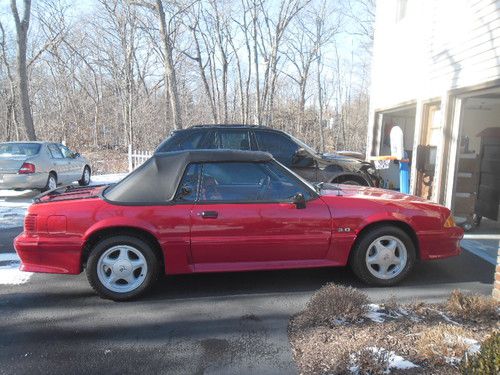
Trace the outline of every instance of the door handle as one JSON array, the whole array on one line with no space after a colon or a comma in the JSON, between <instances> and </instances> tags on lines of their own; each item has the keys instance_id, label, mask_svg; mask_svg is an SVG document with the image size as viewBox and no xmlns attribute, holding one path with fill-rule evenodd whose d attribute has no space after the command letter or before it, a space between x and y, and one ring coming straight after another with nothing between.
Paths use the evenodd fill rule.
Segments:
<instances>
[{"instance_id":1,"label":"door handle","mask_svg":"<svg viewBox=\"0 0 500 375\"><path fill-rule=\"evenodd\" d=\"M202 218L206 219L210 218L214 219L218 217L218 212L216 211L204 211L200 214Z\"/></svg>"}]
</instances>

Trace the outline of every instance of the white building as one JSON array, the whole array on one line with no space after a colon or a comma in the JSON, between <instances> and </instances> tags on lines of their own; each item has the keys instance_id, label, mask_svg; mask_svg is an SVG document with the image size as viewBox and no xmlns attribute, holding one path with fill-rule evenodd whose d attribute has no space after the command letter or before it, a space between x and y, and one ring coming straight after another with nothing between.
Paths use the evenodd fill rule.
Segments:
<instances>
[{"instance_id":1,"label":"white building","mask_svg":"<svg viewBox=\"0 0 500 375\"><path fill-rule=\"evenodd\" d=\"M499 217L500 197L500 1L490 0L379 0L377 4L369 126L367 144L368 156L384 155L390 153L388 135L393 124L401 126L404 132L404 147L411 158L411 193L442 203L452 208L458 221L471 224L480 217L491 218L485 221L494 228ZM383 172L388 184L397 188L397 166Z\"/></svg>"}]
</instances>

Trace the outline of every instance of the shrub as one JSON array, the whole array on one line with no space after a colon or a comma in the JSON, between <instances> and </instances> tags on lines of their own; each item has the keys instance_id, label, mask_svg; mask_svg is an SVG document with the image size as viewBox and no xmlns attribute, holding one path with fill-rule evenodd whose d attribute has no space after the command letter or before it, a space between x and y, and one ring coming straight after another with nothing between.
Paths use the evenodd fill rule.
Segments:
<instances>
[{"instance_id":1,"label":"shrub","mask_svg":"<svg viewBox=\"0 0 500 375\"><path fill-rule=\"evenodd\" d=\"M466 330L462 327L448 324L439 324L439 325L424 329L421 333L415 345L418 354L422 359L427 360L436 365L443 365L453 359L457 361L462 358L470 347L470 343L467 342L468 334Z\"/></svg>"},{"instance_id":2,"label":"shrub","mask_svg":"<svg viewBox=\"0 0 500 375\"><path fill-rule=\"evenodd\" d=\"M353 355L354 360L356 369L356 373L361 374L377 375L386 373L389 365L389 352L382 350L378 350L374 348L363 348L360 352Z\"/></svg>"},{"instance_id":3,"label":"shrub","mask_svg":"<svg viewBox=\"0 0 500 375\"><path fill-rule=\"evenodd\" d=\"M472 294L465 294L458 290L454 290L451 294L447 301L446 306L447 311L455 317L459 317L477 320L483 320L498 319L498 311L500 307L500 303L492 298L490 297Z\"/></svg>"},{"instance_id":4,"label":"shrub","mask_svg":"<svg viewBox=\"0 0 500 375\"><path fill-rule=\"evenodd\" d=\"M344 321L355 321L367 313L367 308L368 298L366 294L350 287L339 286L331 283L324 286L313 295L307 305L304 315L309 324L314 326L325 325L331 327L336 325Z\"/></svg>"},{"instance_id":5,"label":"shrub","mask_svg":"<svg viewBox=\"0 0 500 375\"><path fill-rule=\"evenodd\" d=\"M494 332L488 339L484 341L479 352L474 355L466 355L462 360L460 369L463 374L470 375L493 375L500 374L500 333Z\"/></svg>"}]
</instances>

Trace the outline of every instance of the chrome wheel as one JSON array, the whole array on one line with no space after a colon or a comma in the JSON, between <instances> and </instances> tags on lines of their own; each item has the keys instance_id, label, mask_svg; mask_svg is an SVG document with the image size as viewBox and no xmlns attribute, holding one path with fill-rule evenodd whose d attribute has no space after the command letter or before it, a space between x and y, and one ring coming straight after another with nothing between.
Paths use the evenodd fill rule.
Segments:
<instances>
[{"instance_id":1,"label":"chrome wheel","mask_svg":"<svg viewBox=\"0 0 500 375\"><path fill-rule=\"evenodd\" d=\"M406 247L401 240L394 236L386 235L378 238L371 243L366 254L365 261L369 272L378 279L388 280L397 277L404 269L408 260L408 252Z\"/></svg>"},{"instance_id":2,"label":"chrome wheel","mask_svg":"<svg viewBox=\"0 0 500 375\"><path fill-rule=\"evenodd\" d=\"M57 186L57 182L55 176L51 174L49 177L47 185L49 190L52 190L56 188Z\"/></svg>"},{"instance_id":3,"label":"chrome wheel","mask_svg":"<svg viewBox=\"0 0 500 375\"><path fill-rule=\"evenodd\" d=\"M146 259L141 251L134 247L127 245L117 245L106 250L100 257L97 263L97 275L100 282L107 289L119 293L127 293L133 291L142 285L148 273L148 268Z\"/></svg>"}]
</instances>

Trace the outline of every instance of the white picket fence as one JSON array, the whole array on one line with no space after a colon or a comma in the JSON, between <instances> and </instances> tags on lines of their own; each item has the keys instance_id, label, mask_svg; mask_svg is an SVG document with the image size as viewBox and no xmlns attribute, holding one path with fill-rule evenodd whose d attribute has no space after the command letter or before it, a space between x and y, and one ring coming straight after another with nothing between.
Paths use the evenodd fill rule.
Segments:
<instances>
[{"instance_id":1,"label":"white picket fence","mask_svg":"<svg viewBox=\"0 0 500 375\"><path fill-rule=\"evenodd\" d=\"M149 159L153 154L153 152L149 151L132 150L132 145L128 145L128 168L129 172L133 171Z\"/></svg>"}]
</instances>

